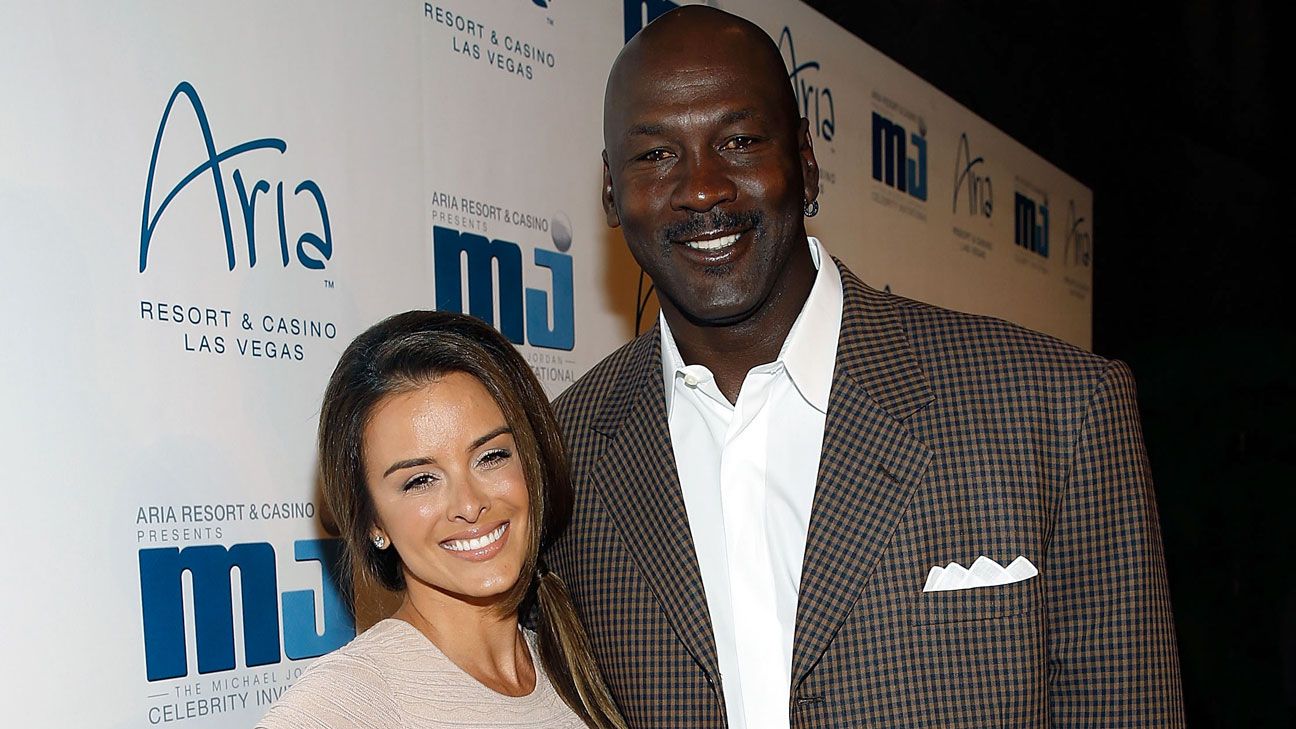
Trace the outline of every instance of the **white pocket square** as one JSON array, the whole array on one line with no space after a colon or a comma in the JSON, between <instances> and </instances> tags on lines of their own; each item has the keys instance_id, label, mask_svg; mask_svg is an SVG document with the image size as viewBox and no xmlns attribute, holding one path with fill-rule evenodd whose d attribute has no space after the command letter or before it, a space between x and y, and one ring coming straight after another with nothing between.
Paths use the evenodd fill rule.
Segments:
<instances>
[{"instance_id":1,"label":"white pocket square","mask_svg":"<svg viewBox=\"0 0 1296 729\"><path fill-rule=\"evenodd\" d=\"M932 567L928 575L923 592L949 591L1010 584L1035 577L1038 573L1037 568L1024 556L1018 556L1006 569L994 561L981 555L967 570L954 561L943 567Z\"/></svg>"}]
</instances>

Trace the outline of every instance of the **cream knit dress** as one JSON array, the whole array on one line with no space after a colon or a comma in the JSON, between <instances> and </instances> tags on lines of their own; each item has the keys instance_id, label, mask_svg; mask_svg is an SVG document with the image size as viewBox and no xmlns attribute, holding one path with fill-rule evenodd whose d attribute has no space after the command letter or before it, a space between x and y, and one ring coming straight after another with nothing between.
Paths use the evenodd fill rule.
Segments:
<instances>
[{"instance_id":1,"label":"cream knit dress","mask_svg":"<svg viewBox=\"0 0 1296 729\"><path fill-rule=\"evenodd\" d=\"M315 661L256 725L260 729L462 729L467 727L584 729L584 725L557 694L535 654L533 633L526 633L536 671L536 687L525 697L508 697L487 688L450 661L438 648L413 626L398 619L386 619L371 627L346 646Z\"/></svg>"}]
</instances>

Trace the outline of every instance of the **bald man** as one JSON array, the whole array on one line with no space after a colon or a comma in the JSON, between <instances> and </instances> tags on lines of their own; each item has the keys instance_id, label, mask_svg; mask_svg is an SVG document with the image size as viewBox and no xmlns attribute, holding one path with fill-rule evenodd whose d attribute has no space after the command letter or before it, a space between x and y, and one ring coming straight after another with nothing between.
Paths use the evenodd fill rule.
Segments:
<instances>
[{"instance_id":1,"label":"bald man","mask_svg":"<svg viewBox=\"0 0 1296 729\"><path fill-rule=\"evenodd\" d=\"M1178 665L1155 506L1136 414L1132 380L1126 367L1001 321L950 312L869 289L805 231L804 218L817 212L818 170L806 121L799 116L778 48L758 26L718 10L688 5L659 18L626 45L612 68L605 96L603 201L609 225L622 228L631 253L655 283L662 312L655 328L608 357L555 402L571 455L577 501L571 526L547 554L549 565L568 583L614 695L633 727L966 727L1181 726Z\"/></svg>"}]
</instances>

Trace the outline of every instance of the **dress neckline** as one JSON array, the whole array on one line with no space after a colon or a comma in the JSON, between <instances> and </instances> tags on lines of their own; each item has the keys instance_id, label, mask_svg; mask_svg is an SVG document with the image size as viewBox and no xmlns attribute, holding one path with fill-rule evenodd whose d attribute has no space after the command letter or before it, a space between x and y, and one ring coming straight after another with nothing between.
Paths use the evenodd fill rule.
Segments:
<instances>
[{"instance_id":1,"label":"dress neckline","mask_svg":"<svg viewBox=\"0 0 1296 729\"><path fill-rule=\"evenodd\" d=\"M440 659L451 665L480 689L502 699L522 702L533 701L541 697L541 684L547 680L533 644L536 635L519 624L518 629L522 636L535 672L535 681L531 691L525 694L516 696L502 693L486 685L450 658L425 634L414 625L400 618L388 617L375 624L372 629L383 625L386 630L395 630L413 634L425 646Z\"/></svg>"}]
</instances>

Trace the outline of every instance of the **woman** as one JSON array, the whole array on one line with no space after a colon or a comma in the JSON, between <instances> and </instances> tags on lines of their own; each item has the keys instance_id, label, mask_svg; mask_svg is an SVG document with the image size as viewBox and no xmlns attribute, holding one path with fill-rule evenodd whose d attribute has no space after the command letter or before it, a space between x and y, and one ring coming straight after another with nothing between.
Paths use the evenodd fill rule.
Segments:
<instances>
[{"instance_id":1,"label":"woman","mask_svg":"<svg viewBox=\"0 0 1296 729\"><path fill-rule=\"evenodd\" d=\"M514 347L490 326L464 315L415 310L388 318L357 337L344 352L327 387L320 416L319 444L324 494L340 528L351 570L404 595L400 608L341 649L316 661L257 725L266 729L310 727L623 727L561 580L538 564L541 547L566 524L573 500L557 426L539 383ZM519 628L520 608L538 605L538 635Z\"/></svg>"}]
</instances>

